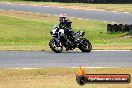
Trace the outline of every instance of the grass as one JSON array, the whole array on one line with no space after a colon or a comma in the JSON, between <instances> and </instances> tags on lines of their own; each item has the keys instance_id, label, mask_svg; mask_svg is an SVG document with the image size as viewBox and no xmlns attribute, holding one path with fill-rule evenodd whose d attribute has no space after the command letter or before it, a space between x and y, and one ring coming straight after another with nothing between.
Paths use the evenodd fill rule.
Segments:
<instances>
[{"instance_id":1,"label":"grass","mask_svg":"<svg viewBox=\"0 0 132 88\"><path fill-rule=\"evenodd\" d=\"M50 38L49 33L50 29L52 28L52 24L45 22L47 21L41 21L43 20L39 21L40 20L36 21L30 19L30 20L18 18L13 17L3 16L1 14L0 19L0 45L27 45L46 45L48 42Z\"/></svg>"},{"instance_id":2,"label":"grass","mask_svg":"<svg viewBox=\"0 0 132 88\"><path fill-rule=\"evenodd\" d=\"M74 8L85 9L89 9L104 10L114 11L125 12L132 12L132 4L95 4L81 3L65 3L51 2L38 2L30 1L16 0L0 0L0 1L5 2L9 2L21 4L20 3L26 4L37 5L46 6L44 5L53 6L63 6L67 8Z\"/></svg>"},{"instance_id":3,"label":"grass","mask_svg":"<svg viewBox=\"0 0 132 88\"><path fill-rule=\"evenodd\" d=\"M58 21L58 17L50 15L42 14L35 14L26 12L8 11L0 10L0 46L10 47L11 45L12 47L19 46L39 46L37 47L48 46L49 41L52 37L49 32L51 31L53 25L59 23ZM106 28L107 23L105 22L98 21L92 20L85 20L74 18L69 18L72 20L73 24L73 26L72 26L75 31L82 30L86 32L86 38L90 40L91 41L93 45L125 45L131 47L128 49L132 49L132 38L131 36L126 34L127 33L107 33Z\"/></svg>"},{"instance_id":4,"label":"grass","mask_svg":"<svg viewBox=\"0 0 132 88\"><path fill-rule=\"evenodd\" d=\"M132 83L126 84L87 84L83 86L79 86L76 82L76 76L78 69L76 68L43 68L41 69L0 69L0 88L74 88L72 87L77 88L130 88L132 87ZM132 68L87 68L86 71L89 74L128 74L132 75Z\"/></svg>"}]
</instances>

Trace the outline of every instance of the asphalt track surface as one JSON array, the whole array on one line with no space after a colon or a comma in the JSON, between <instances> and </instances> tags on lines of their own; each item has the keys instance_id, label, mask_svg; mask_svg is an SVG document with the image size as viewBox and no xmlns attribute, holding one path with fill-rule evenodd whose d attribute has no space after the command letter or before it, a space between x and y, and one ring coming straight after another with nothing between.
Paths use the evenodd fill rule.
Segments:
<instances>
[{"instance_id":1,"label":"asphalt track surface","mask_svg":"<svg viewBox=\"0 0 132 88\"><path fill-rule=\"evenodd\" d=\"M47 14L59 15L61 13L66 13L68 16L73 17L81 18L86 19L92 19L100 21L105 21L112 22L123 23L132 24L132 13L115 12L108 11L104 11L90 10L85 10L73 9L63 8L55 7L39 6L24 5L14 4L8 4L0 3L0 9L6 10L10 10L23 11L36 13Z\"/></svg>"},{"instance_id":2,"label":"asphalt track surface","mask_svg":"<svg viewBox=\"0 0 132 88\"><path fill-rule=\"evenodd\" d=\"M3 67L7 68L8 67L12 68L13 67L31 68L46 67L77 67L81 65L81 66L90 67L132 67L132 51L93 51L90 53L74 52L76 51L70 52L56 53L49 51L48 52L42 51L0 51L0 68ZM117 22L122 23L132 23L132 13L115 12L105 11L87 10L71 9L55 7L34 6L26 5L10 4L6 4L0 3L0 9L6 10L10 10L23 11L36 13L49 14L57 15L61 13L66 13L68 16L73 17L81 18L86 19L93 19L101 21Z\"/></svg>"},{"instance_id":3,"label":"asphalt track surface","mask_svg":"<svg viewBox=\"0 0 132 88\"><path fill-rule=\"evenodd\" d=\"M77 51L70 51L66 52L66 51L62 53L55 53L51 51L17 51L0 51L0 68L34 68L51 67L76 67L80 66L91 67L132 67L132 51L93 51L90 53L84 53Z\"/></svg>"}]
</instances>

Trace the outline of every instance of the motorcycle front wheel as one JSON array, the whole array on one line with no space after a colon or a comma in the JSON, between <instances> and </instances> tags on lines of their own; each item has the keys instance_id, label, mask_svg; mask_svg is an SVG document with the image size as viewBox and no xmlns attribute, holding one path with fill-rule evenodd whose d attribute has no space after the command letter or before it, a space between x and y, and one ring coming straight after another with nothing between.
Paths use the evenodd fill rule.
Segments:
<instances>
[{"instance_id":1,"label":"motorcycle front wheel","mask_svg":"<svg viewBox=\"0 0 132 88\"><path fill-rule=\"evenodd\" d=\"M80 40L79 49L83 52L90 52L92 50L92 46L90 42L85 38L81 38Z\"/></svg>"},{"instance_id":2,"label":"motorcycle front wheel","mask_svg":"<svg viewBox=\"0 0 132 88\"><path fill-rule=\"evenodd\" d=\"M63 50L63 46L60 45L55 38L54 38L50 40L49 45L52 50L57 53L61 53Z\"/></svg>"}]
</instances>

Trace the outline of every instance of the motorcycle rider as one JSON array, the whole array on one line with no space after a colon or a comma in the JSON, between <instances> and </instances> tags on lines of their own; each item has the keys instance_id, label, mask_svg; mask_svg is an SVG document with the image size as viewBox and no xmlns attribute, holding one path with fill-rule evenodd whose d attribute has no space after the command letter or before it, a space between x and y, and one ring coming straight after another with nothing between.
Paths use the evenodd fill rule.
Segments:
<instances>
[{"instance_id":1,"label":"motorcycle rider","mask_svg":"<svg viewBox=\"0 0 132 88\"><path fill-rule=\"evenodd\" d=\"M71 27L71 23L73 23L69 20L67 18L66 14L60 14L59 17L60 25L59 23L59 28L61 28L65 30L67 36L68 33L72 38L73 36L72 37L73 32Z\"/></svg>"},{"instance_id":2,"label":"motorcycle rider","mask_svg":"<svg viewBox=\"0 0 132 88\"><path fill-rule=\"evenodd\" d=\"M59 27L60 29L64 29L65 36L66 34L67 36L70 40L74 42L74 35L73 37L74 33L71 27L71 23L72 23L69 19L68 21L66 14L60 14L59 17L59 22L60 20ZM67 50L68 50L68 49L67 48Z\"/></svg>"},{"instance_id":3,"label":"motorcycle rider","mask_svg":"<svg viewBox=\"0 0 132 88\"><path fill-rule=\"evenodd\" d=\"M65 36L66 34L70 40L74 42L74 32L71 27L71 23L72 23L69 19L68 21L66 14L60 14L59 17L59 22L60 20L59 27L60 29L64 29Z\"/></svg>"}]
</instances>

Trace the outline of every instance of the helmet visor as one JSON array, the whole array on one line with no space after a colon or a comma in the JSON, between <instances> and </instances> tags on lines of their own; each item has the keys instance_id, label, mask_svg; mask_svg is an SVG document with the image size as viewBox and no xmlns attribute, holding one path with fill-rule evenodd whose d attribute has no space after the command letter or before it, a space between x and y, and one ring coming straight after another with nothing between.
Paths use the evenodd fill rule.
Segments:
<instances>
[{"instance_id":1,"label":"helmet visor","mask_svg":"<svg viewBox=\"0 0 132 88\"><path fill-rule=\"evenodd\" d=\"M63 21L67 18L64 17L59 17L59 21Z\"/></svg>"}]
</instances>

